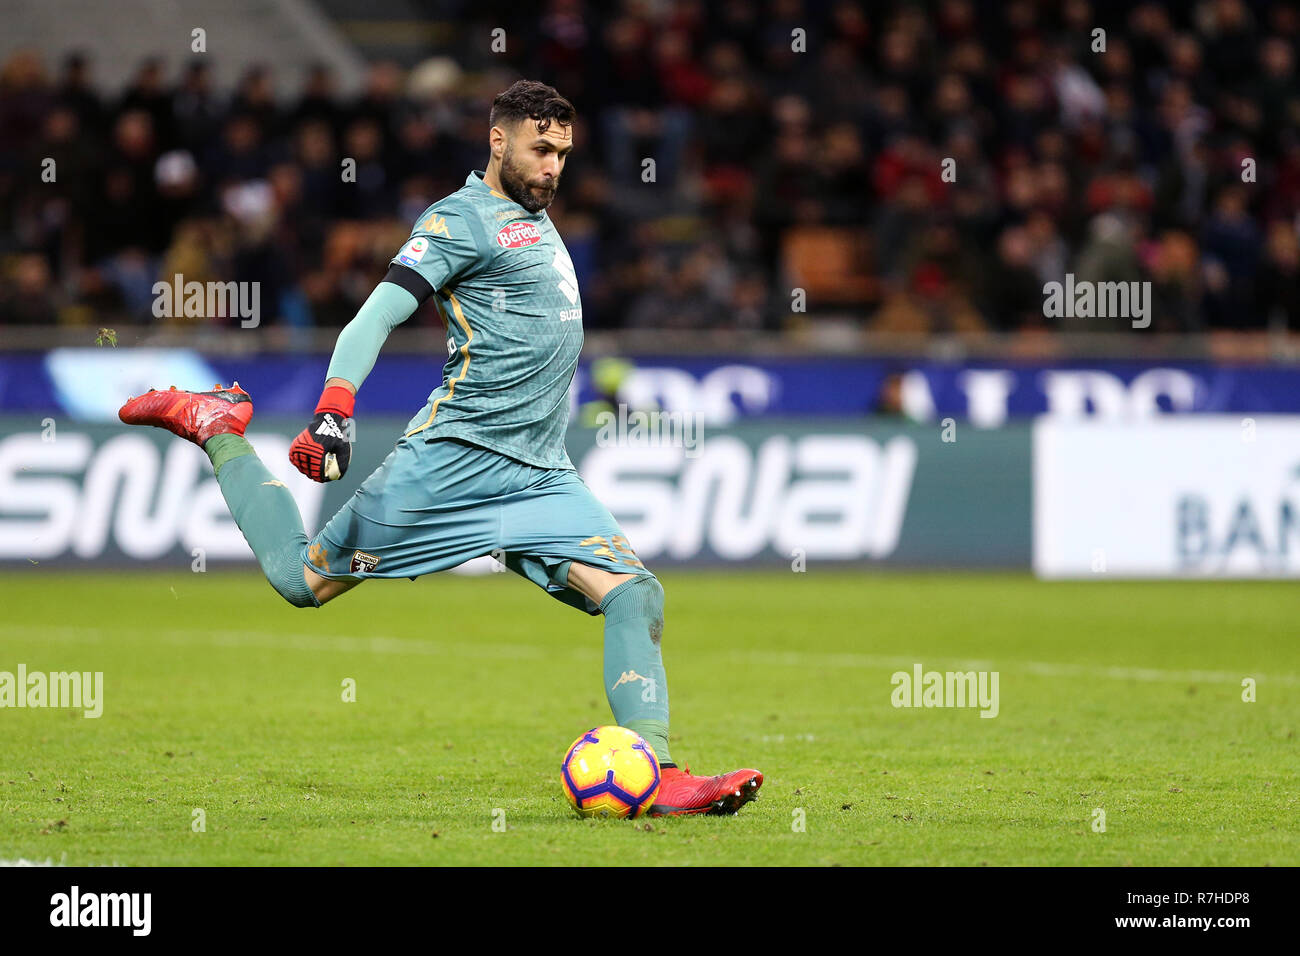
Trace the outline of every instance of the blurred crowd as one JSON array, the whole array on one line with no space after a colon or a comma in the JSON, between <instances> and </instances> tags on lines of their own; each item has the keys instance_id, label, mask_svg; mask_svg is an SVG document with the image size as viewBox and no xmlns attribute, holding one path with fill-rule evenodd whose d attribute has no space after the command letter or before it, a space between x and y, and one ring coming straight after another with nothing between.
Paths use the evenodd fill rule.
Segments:
<instances>
[{"instance_id":1,"label":"blurred crowd","mask_svg":"<svg viewBox=\"0 0 1300 956\"><path fill-rule=\"evenodd\" d=\"M293 100L276 99L272 64L250 69L233 91L215 90L208 58L196 55L179 76L145 61L123 94L109 98L96 86L94 50L50 64L30 51L0 65L0 324L196 321L154 318L152 284L160 279L260 281L264 324L337 327L351 319L422 210L486 165L487 114L493 95L520 75L550 83L579 107L575 150L552 212L581 279L588 328L795 329L834 315L873 330L974 333L1103 328L1097 320L1044 318L1043 283L1076 278L1152 282L1152 330L1300 328L1300 5L1240 0L833 2L790 0L600 4L552 0L514 18L507 54L464 59L438 53L412 70L374 62L359 97L340 96L330 68L318 66ZM355 181L343 181L342 159L355 160ZM416 322L438 321L426 306Z\"/></svg>"}]
</instances>

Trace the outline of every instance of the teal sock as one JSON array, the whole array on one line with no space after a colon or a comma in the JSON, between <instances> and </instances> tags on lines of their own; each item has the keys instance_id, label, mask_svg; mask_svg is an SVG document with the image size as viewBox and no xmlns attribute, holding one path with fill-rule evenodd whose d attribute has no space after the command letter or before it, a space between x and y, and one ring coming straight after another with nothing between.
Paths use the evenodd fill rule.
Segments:
<instances>
[{"instance_id":1,"label":"teal sock","mask_svg":"<svg viewBox=\"0 0 1300 956\"><path fill-rule=\"evenodd\" d=\"M237 457L245 455L255 455L253 448L244 436L227 433L214 436L203 445L203 449L210 459L219 480L222 467L225 463Z\"/></svg>"},{"instance_id":2,"label":"teal sock","mask_svg":"<svg viewBox=\"0 0 1300 956\"><path fill-rule=\"evenodd\" d=\"M301 553L307 539L296 503L287 488L272 475L242 436L223 434L209 439L203 447L212 462L219 486L232 515L255 555L266 577L274 589L290 603L299 607L320 607L319 603L306 582Z\"/></svg>"},{"instance_id":3,"label":"teal sock","mask_svg":"<svg viewBox=\"0 0 1300 956\"><path fill-rule=\"evenodd\" d=\"M611 589L599 605L605 619L604 674L607 697L616 722L642 736L650 745L661 764L672 764L668 746L669 715L666 679L660 649L660 641L663 625L663 588L653 575L639 575Z\"/></svg>"}]
</instances>

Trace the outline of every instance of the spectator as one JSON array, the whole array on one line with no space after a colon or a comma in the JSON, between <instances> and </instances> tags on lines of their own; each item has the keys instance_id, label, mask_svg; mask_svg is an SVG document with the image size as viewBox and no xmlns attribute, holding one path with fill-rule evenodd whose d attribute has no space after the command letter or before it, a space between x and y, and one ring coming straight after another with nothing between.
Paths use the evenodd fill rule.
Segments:
<instances>
[{"instance_id":1,"label":"spectator","mask_svg":"<svg viewBox=\"0 0 1300 956\"><path fill-rule=\"evenodd\" d=\"M864 327L1016 330L1071 327L1043 317L1041 287L1071 267L1099 278L1150 280L1155 291L1154 328L1169 331L1294 327L1295 229L1300 217L1300 12L1283 0L1206 0L1191 7L1168 0L1139 0L1123 10L1085 0L876 4L790 0L621 5L615 12L576 0L548 0L539 10L509 15L511 43L489 68L465 52L473 22L440 24L447 43L409 78L395 62L371 64L361 97L347 103L328 64L312 64L297 97L277 99L278 67L253 66L232 90L216 90L211 60L194 58L174 78L160 57L141 61L118 99L95 85L86 52L68 54L53 81L33 51L15 51L0 67L0 320L45 322L87 307L141 313L142 292L169 262L220 280L253 275L268 284L264 321L342 323L356 310L418 213L485 164L487 103L512 74L542 76L578 103L580 118L555 217L565 230L583 281L585 321L591 328L638 326L761 328L777 325L789 293L779 267L793 229L867 230L871 254L850 278L880 292L841 311ZM1095 26L1106 28L1105 55L1093 52ZM655 160L654 182L644 181L645 159ZM343 177L343 159L355 161L355 179ZM46 159L60 175L42 180Z\"/></svg>"}]
</instances>

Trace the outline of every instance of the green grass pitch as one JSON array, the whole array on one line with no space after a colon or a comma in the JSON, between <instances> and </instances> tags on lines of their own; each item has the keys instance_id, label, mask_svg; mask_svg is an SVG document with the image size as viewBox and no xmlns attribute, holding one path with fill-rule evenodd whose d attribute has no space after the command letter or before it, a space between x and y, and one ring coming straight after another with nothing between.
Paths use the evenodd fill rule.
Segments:
<instances>
[{"instance_id":1,"label":"green grass pitch","mask_svg":"<svg viewBox=\"0 0 1300 956\"><path fill-rule=\"evenodd\" d=\"M601 621L563 607L512 574L369 583L320 611L291 609L252 572L64 573L35 566L1 576L0 669L103 671L105 713L97 720L66 710L0 709L0 860L133 865L569 864L1292 865L1299 863L1300 653L1293 582L1038 582L1020 574L890 574L810 568L807 573L668 572L664 649L672 707L674 756L702 773L755 765L767 774L760 798L735 817L586 822L571 815L558 784L558 759L581 730L610 720L601 681ZM974 709L893 708L890 675L916 663L928 670L997 670L1001 713L986 720ZM1243 702L1242 679L1255 678L1257 701ZM355 680L356 702L342 700L346 679ZM196 808L206 815L205 831L192 828Z\"/></svg>"}]
</instances>

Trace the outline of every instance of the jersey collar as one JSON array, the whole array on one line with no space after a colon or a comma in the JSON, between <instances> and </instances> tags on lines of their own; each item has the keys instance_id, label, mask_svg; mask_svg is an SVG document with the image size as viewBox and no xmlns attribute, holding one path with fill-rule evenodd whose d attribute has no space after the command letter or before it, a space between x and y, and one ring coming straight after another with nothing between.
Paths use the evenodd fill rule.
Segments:
<instances>
[{"instance_id":1,"label":"jersey collar","mask_svg":"<svg viewBox=\"0 0 1300 956\"><path fill-rule=\"evenodd\" d=\"M546 210L540 210L535 213L530 212L517 204L507 196L487 185L485 181L485 170L472 170L466 180L466 185L485 189L494 197L512 203L520 209L523 215L535 218L540 218L546 216Z\"/></svg>"}]
</instances>

